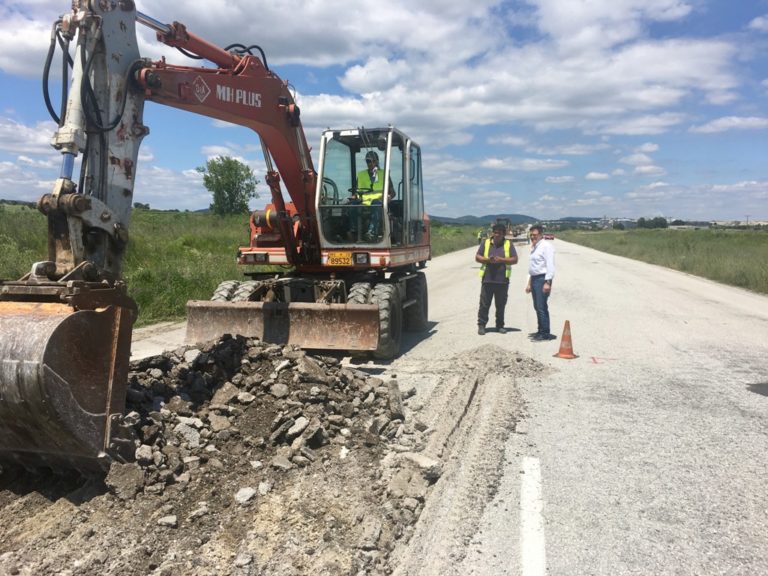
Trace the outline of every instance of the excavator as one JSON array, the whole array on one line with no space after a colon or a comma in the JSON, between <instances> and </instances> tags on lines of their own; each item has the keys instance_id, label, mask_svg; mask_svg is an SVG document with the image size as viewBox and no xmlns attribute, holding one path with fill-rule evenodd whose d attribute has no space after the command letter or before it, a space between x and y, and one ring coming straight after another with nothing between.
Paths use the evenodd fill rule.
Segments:
<instances>
[{"instance_id":1,"label":"excavator","mask_svg":"<svg viewBox=\"0 0 768 576\"><path fill-rule=\"evenodd\" d=\"M138 11L132 0L100 2L73 0L71 10L55 21L43 76L45 103L58 126L51 143L62 154L61 171L50 192L40 197L37 207L47 218L48 260L33 263L21 279L0 281L0 461L26 467L101 471L114 461L132 460L134 447L123 418L133 325L139 311L123 278L122 267L129 236L132 201L140 144L150 131L143 123L144 103L148 101L246 127L259 134L272 202L249 216L249 242L237 250L237 260L244 270L242 279L222 282L210 300L188 302L188 342L203 342L228 333L317 349L367 353L384 360L398 355L403 328L421 332L428 328L428 295L424 267L431 256L428 216L424 210L420 146L396 127L326 130L321 136L318 172L314 167L291 86L271 70L261 47L237 43L221 48L195 35L179 22L165 24ZM136 24L149 27L160 42L214 66L181 66L140 56ZM62 99L57 111L48 91L49 75L57 46L62 50ZM365 177L366 161L375 157L379 168Z\"/></svg>"}]
</instances>

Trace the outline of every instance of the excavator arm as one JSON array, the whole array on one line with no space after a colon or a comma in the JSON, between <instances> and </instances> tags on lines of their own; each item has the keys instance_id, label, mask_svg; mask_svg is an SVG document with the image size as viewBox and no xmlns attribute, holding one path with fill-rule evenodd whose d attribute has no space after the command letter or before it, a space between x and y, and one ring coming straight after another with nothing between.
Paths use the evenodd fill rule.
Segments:
<instances>
[{"instance_id":1,"label":"excavator arm","mask_svg":"<svg viewBox=\"0 0 768 576\"><path fill-rule=\"evenodd\" d=\"M285 246L289 262L293 264L316 264L320 257L315 211L316 175L300 119L300 113L286 82L269 70L264 59L248 53L236 54L214 46L187 31L181 23L165 25L139 13L138 20L156 31L159 41L217 64L217 68L175 66L162 61L150 63L136 71L136 78L147 99L165 105L250 128L259 134L267 167L267 183L270 188L278 226ZM288 212L281 188L281 180L290 198L294 208ZM300 226L295 226L294 215L298 216Z\"/></svg>"},{"instance_id":2,"label":"excavator arm","mask_svg":"<svg viewBox=\"0 0 768 576\"><path fill-rule=\"evenodd\" d=\"M0 460L36 467L102 469L111 459L132 458L133 444L121 425L135 308L122 281L122 261L127 242L139 147L148 130L143 124L143 105L148 100L252 128L261 138L278 226L291 263L314 263L321 258L313 206L316 176L301 126L298 109L286 85L257 56L227 52L192 35L180 24L164 25L136 11L133 1L101 2L73 0L71 11L56 22L51 37L68 51L73 43L71 87L60 115L54 114L58 127L51 144L62 153L61 172L50 193L43 196L37 204L48 220L48 260L32 264L31 271L19 280L0 282ZM155 29L159 41L215 63L216 68L181 67L141 58L134 25L138 22ZM282 198L281 181L291 198L290 208ZM78 158L80 162L79 179L73 176Z\"/></svg>"}]
</instances>

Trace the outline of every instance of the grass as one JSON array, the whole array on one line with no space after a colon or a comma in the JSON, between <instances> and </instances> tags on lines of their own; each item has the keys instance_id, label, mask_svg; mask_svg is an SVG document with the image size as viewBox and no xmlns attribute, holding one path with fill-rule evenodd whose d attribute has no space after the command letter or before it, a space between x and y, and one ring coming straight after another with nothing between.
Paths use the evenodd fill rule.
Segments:
<instances>
[{"instance_id":1,"label":"grass","mask_svg":"<svg viewBox=\"0 0 768 576\"><path fill-rule=\"evenodd\" d=\"M477 227L465 225L460 226L443 224L438 222L432 221L430 226L432 250L433 257L435 257L472 246L477 246Z\"/></svg>"},{"instance_id":2,"label":"grass","mask_svg":"<svg viewBox=\"0 0 768 576\"><path fill-rule=\"evenodd\" d=\"M242 278L243 271L235 263L237 247L246 243L248 235L247 215L229 216L184 212L165 212L150 210L133 210L130 231L130 240L124 262L124 277L128 285L129 293L137 302L140 312L137 326L184 318L186 301L193 299L208 299L222 280ZM0 204L0 278L15 280L27 273L33 262L47 259L47 243L46 220L37 210L26 207ZM468 226L451 226L433 223L431 228L433 257L476 244L475 228Z\"/></svg>"},{"instance_id":3,"label":"grass","mask_svg":"<svg viewBox=\"0 0 768 576\"><path fill-rule=\"evenodd\" d=\"M47 243L46 220L37 210L26 206L0 204L0 278L9 279L17 279L28 272L34 262L47 259Z\"/></svg>"},{"instance_id":4,"label":"grass","mask_svg":"<svg viewBox=\"0 0 768 576\"><path fill-rule=\"evenodd\" d=\"M726 284L768 294L768 230L707 229L689 230L660 229L655 230L603 231L596 232L578 231L564 231L556 233L558 238L606 252L678 270Z\"/></svg>"}]
</instances>

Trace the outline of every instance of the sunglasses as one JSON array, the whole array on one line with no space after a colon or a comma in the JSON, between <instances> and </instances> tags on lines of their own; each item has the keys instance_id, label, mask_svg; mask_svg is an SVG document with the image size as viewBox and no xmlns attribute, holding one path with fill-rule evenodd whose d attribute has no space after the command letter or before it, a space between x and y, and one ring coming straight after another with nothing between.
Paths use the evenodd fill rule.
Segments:
<instances>
[{"instance_id":1,"label":"sunglasses","mask_svg":"<svg viewBox=\"0 0 768 576\"><path fill-rule=\"evenodd\" d=\"M366 163L369 164L373 163L373 160L371 159L366 159Z\"/></svg>"}]
</instances>

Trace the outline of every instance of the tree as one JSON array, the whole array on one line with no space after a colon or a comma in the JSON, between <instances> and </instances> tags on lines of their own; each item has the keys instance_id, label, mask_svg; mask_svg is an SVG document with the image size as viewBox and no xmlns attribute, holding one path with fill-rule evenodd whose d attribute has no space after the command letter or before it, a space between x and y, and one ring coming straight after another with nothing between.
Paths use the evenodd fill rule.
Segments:
<instances>
[{"instance_id":1,"label":"tree","mask_svg":"<svg viewBox=\"0 0 768 576\"><path fill-rule=\"evenodd\" d=\"M217 215L247 213L249 199L259 197L255 190L258 181L250 167L236 159L226 156L221 156L208 160L205 167L198 167L197 171L203 174L205 187L212 193L213 201L209 208Z\"/></svg>"}]
</instances>

